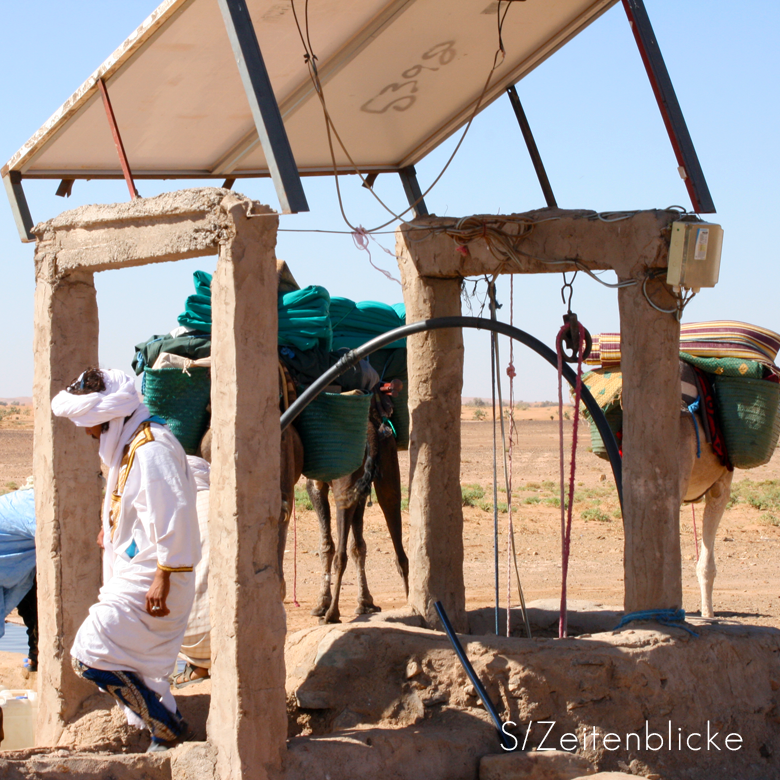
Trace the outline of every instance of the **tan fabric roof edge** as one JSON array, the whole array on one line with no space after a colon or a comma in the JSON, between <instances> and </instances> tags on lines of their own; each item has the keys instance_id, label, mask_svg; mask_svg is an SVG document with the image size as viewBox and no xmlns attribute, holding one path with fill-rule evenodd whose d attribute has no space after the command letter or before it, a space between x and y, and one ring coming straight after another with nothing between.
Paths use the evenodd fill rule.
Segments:
<instances>
[{"instance_id":1,"label":"tan fabric roof edge","mask_svg":"<svg viewBox=\"0 0 780 780\"><path fill-rule=\"evenodd\" d=\"M217 179L270 178L270 172L266 169L247 169L222 173L205 170L150 170L133 168L132 174L134 179ZM84 179L91 180L122 179L124 175L118 166L117 169L95 170L54 169L24 174L24 180ZM360 173L398 173L403 166L358 164ZM298 169L301 176L333 176L333 166L327 167L307 167ZM350 167L340 167L338 175L355 175L355 171ZM6 165L1 171L3 176L9 173Z\"/></svg>"},{"instance_id":2,"label":"tan fabric roof edge","mask_svg":"<svg viewBox=\"0 0 780 780\"><path fill-rule=\"evenodd\" d=\"M169 23L194 0L162 0L161 4L150 15L99 67L62 105L11 158L2 170L4 176L11 170L24 171L25 164L52 142L68 119L84 109L94 96L98 94L98 82L101 78L108 79L123 65L131 59Z\"/></svg>"}]
</instances>

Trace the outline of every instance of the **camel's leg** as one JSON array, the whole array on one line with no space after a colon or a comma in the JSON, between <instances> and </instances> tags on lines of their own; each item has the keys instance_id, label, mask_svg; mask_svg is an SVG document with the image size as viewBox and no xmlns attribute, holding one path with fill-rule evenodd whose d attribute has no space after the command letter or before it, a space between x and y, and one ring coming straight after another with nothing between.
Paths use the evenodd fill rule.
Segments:
<instances>
[{"instance_id":1,"label":"camel's leg","mask_svg":"<svg viewBox=\"0 0 780 780\"><path fill-rule=\"evenodd\" d=\"M342 582L347 563L347 543L356 506L354 504L345 506L338 486L334 484L334 497L337 509L337 532L338 542L333 567L335 578L333 585L333 596L329 607L325 613L322 623L340 623L339 601Z\"/></svg>"},{"instance_id":2,"label":"camel's leg","mask_svg":"<svg viewBox=\"0 0 780 780\"><path fill-rule=\"evenodd\" d=\"M730 496L733 471L725 470L719 478L706 493L706 499L701 540L701 548L697 565L697 575L700 585L702 602L701 613L704 618L714 618L712 599L714 581L716 574L716 567L714 555L714 545L717 530Z\"/></svg>"},{"instance_id":3,"label":"camel's leg","mask_svg":"<svg viewBox=\"0 0 780 780\"><path fill-rule=\"evenodd\" d=\"M319 521L321 537L320 556L322 579L319 601L310 614L320 616L324 615L331 605L331 571L335 550L331 532L331 513L328 499L329 487L326 483L307 480L306 489Z\"/></svg>"},{"instance_id":4,"label":"camel's leg","mask_svg":"<svg viewBox=\"0 0 780 780\"><path fill-rule=\"evenodd\" d=\"M367 497L362 497L355 508L352 523L352 542L350 546L350 554L358 574L358 596L355 614L366 614L381 611L381 608L375 605L367 584L366 571L366 554L367 548L363 534L364 520L364 513Z\"/></svg>"},{"instance_id":5,"label":"camel's leg","mask_svg":"<svg viewBox=\"0 0 780 780\"><path fill-rule=\"evenodd\" d=\"M383 512L395 552L397 569L403 580L406 595L408 598L408 586L409 566L408 559L403 547L401 506L402 500L401 479L395 438L389 437L380 442L379 448L379 467L375 476L374 485L378 502Z\"/></svg>"}]
</instances>

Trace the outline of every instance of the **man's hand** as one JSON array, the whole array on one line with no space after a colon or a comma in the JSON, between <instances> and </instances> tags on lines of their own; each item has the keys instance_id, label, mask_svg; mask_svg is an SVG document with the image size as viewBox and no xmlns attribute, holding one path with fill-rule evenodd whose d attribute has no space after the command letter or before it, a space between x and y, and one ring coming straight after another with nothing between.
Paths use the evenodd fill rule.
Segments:
<instances>
[{"instance_id":1,"label":"man's hand","mask_svg":"<svg viewBox=\"0 0 780 780\"><path fill-rule=\"evenodd\" d=\"M101 525L101 528L98 534L97 539L97 544L101 549L105 549L104 546L103 542L104 538L104 529Z\"/></svg>"},{"instance_id":2,"label":"man's hand","mask_svg":"<svg viewBox=\"0 0 780 780\"><path fill-rule=\"evenodd\" d=\"M154 617L164 617L171 613L166 606L166 601L170 588L170 572L161 569L157 569L153 582L146 595L146 609L147 613Z\"/></svg>"}]
</instances>

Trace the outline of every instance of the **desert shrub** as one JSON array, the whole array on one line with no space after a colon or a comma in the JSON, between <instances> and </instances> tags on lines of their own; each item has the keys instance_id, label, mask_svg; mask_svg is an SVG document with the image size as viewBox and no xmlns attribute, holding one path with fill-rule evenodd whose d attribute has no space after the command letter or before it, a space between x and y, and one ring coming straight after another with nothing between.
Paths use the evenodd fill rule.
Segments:
<instances>
[{"instance_id":1,"label":"desert shrub","mask_svg":"<svg viewBox=\"0 0 780 780\"><path fill-rule=\"evenodd\" d=\"M593 506L585 509L580 513L581 519L585 521L611 522L611 518L599 507Z\"/></svg>"},{"instance_id":2,"label":"desert shrub","mask_svg":"<svg viewBox=\"0 0 780 780\"><path fill-rule=\"evenodd\" d=\"M750 480L744 480L733 486L728 507L733 507L736 503L743 502L760 511L780 510L780 480L767 480L759 482L754 482Z\"/></svg>"},{"instance_id":3,"label":"desert shrub","mask_svg":"<svg viewBox=\"0 0 780 780\"><path fill-rule=\"evenodd\" d=\"M479 502L484 498L485 494L484 488L477 484L461 485L462 501L462 505L465 506L479 507Z\"/></svg>"},{"instance_id":4,"label":"desert shrub","mask_svg":"<svg viewBox=\"0 0 780 780\"><path fill-rule=\"evenodd\" d=\"M295 486L295 504L297 510L306 510L310 511L314 509L306 490L304 486Z\"/></svg>"},{"instance_id":5,"label":"desert shrub","mask_svg":"<svg viewBox=\"0 0 780 780\"><path fill-rule=\"evenodd\" d=\"M484 409L480 408L476 408L473 413L473 419L479 421L484 420L487 415Z\"/></svg>"}]
</instances>

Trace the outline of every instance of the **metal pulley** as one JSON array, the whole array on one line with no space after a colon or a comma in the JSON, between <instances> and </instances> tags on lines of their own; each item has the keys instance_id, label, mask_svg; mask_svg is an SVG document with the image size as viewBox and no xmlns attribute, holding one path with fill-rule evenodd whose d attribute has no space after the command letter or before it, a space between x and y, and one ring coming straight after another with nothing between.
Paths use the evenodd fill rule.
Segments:
<instances>
[{"instance_id":1,"label":"metal pulley","mask_svg":"<svg viewBox=\"0 0 780 780\"><path fill-rule=\"evenodd\" d=\"M569 326L563 336L561 345L564 361L570 363L577 363L580 359L579 354L580 339L579 324L577 315L570 311L563 316L564 326ZM584 332L585 345L581 360L585 361L590 354L592 347L592 339L590 334L586 328Z\"/></svg>"}]
</instances>

